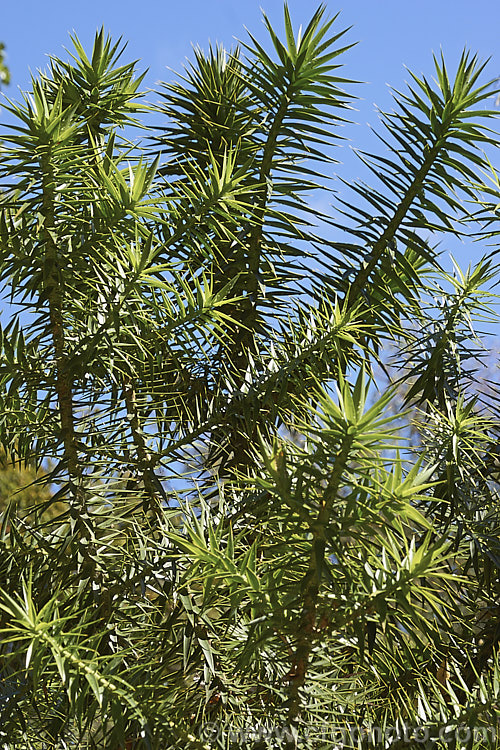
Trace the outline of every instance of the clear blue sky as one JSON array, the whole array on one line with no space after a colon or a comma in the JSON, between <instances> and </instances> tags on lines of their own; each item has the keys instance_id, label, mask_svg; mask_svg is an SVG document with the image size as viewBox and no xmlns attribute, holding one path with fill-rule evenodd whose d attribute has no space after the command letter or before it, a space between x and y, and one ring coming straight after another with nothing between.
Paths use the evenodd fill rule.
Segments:
<instances>
[{"instance_id":1,"label":"clear blue sky","mask_svg":"<svg viewBox=\"0 0 500 750\"><path fill-rule=\"evenodd\" d=\"M129 43L129 56L141 59L150 70L148 84L153 85L157 80L171 77L168 67L179 70L184 59L190 55L191 43L206 44L207 40L218 41L230 46L235 37L243 37L245 25L256 35L263 34L260 8L264 9L276 26L282 22L282 0L145 0L141 2L125 0L83 0L79 2L56 0L4 0L0 17L0 39L6 43L12 78L11 95L17 85L26 87L28 72L44 65L47 53L60 54L68 41L68 33L75 30L83 42L89 44L96 29L102 25L115 36L122 35ZM329 1L325 3L331 16L340 11L340 26L353 26L350 39L361 43L346 58L350 76L370 82L363 90L367 105L361 114L368 119L374 101L383 106L388 102L386 83L399 87L405 79L404 64L417 71L430 70L431 54L443 48L448 60L454 61L465 45L485 57L492 57L490 68L491 78L500 74L500 3L496 0L358 0ZM297 25L306 22L318 4L313 0L288 0L292 16Z\"/></svg>"},{"instance_id":2,"label":"clear blue sky","mask_svg":"<svg viewBox=\"0 0 500 750\"><path fill-rule=\"evenodd\" d=\"M29 72L45 65L47 54L64 55L63 47L69 45L69 33L75 30L83 43L90 45L96 29L102 25L114 36L121 36L130 43L126 55L133 59L139 58L150 71L145 83L152 88L158 80L172 80L173 74L168 68L180 71L193 43L205 46L209 40L231 45L236 37L245 38L245 25L258 37L266 38L261 21L261 6L276 27L282 28L282 0L145 0L141 3L127 0L83 0L79 3L66 0L4 0L0 17L0 39L6 43L12 82L6 93L13 98L17 96L16 87L26 88L29 84ZM341 11L337 29L352 26L348 39L360 43L345 56L346 76L367 82L356 88L357 94L364 98L356 105L359 111L353 114L359 125L345 132L353 144L362 148L378 148L365 123L376 124L375 103L383 108L391 107L388 84L400 89L408 77L405 65L419 73L423 71L432 74L432 53L442 49L452 69L465 45L491 61L487 72L490 78L500 75L500 3L496 0L373 0L344 0L343 4L328 0L327 9L331 16ZM290 0L289 5L295 25L307 22L318 4L313 0ZM361 166L347 151L342 165L337 170L346 178L362 175ZM456 253L462 263L480 255L481 249L463 249Z\"/></svg>"}]
</instances>

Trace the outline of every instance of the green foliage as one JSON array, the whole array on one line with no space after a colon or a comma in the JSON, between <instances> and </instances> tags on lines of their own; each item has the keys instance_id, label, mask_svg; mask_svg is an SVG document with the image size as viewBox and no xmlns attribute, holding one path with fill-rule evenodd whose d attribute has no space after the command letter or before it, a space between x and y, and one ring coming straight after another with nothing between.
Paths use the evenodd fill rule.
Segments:
<instances>
[{"instance_id":1,"label":"green foliage","mask_svg":"<svg viewBox=\"0 0 500 750\"><path fill-rule=\"evenodd\" d=\"M0 84L8 85L10 81L10 72L8 67L5 62L5 52L4 54L5 46L3 43L0 43Z\"/></svg>"},{"instance_id":2,"label":"green foliage","mask_svg":"<svg viewBox=\"0 0 500 750\"><path fill-rule=\"evenodd\" d=\"M495 247L499 200L496 182L482 183L490 165L482 149L497 142L486 100L495 93L482 81L483 65L465 52L451 77L442 58L435 60L435 80L414 76L406 92L395 92L395 110L383 115L382 155L359 154L378 179L378 188L355 183L319 188L333 163L353 97L339 67L350 46L321 7L298 35L286 8L283 40L265 18L268 44L252 37L233 51L196 49L193 63L175 83L162 86L160 106L145 105L136 63L122 63L123 48L99 32L89 57L76 38L70 62L52 58L20 102L6 105L16 123L1 134L0 275L5 295L22 308L0 333L0 441L7 459L36 472L47 498L42 513L4 511L0 532L1 738L6 748L81 748L332 747L335 731L351 732L350 747L369 746L351 733L407 726L437 735L441 727L495 728L500 713L498 668L500 569L498 488L491 470L499 431L494 398L486 411L474 389L474 369L481 356L481 334L474 329L492 316L490 286L496 281L495 249L468 271L444 272L434 246L439 236L474 237ZM380 391L375 372L387 361L389 344L398 351L399 383ZM332 216L314 207L320 188L336 198ZM159 127L145 126L138 118L153 108ZM387 747L412 746L396 738ZM130 141L135 126L144 139Z\"/></svg>"},{"instance_id":3,"label":"green foliage","mask_svg":"<svg viewBox=\"0 0 500 750\"><path fill-rule=\"evenodd\" d=\"M47 486L45 472L36 471L33 467L25 462L12 465L4 454L0 461L0 508L3 512L7 511L11 513L15 510L25 515L36 508L52 515L60 513L64 507L59 503L52 503L50 490Z\"/></svg>"}]
</instances>

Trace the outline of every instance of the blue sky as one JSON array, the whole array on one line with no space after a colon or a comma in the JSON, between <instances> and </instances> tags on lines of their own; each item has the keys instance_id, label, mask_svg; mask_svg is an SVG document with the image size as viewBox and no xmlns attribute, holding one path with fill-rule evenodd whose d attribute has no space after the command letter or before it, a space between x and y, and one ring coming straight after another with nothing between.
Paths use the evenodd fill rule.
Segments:
<instances>
[{"instance_id":1,"label":"blue sky","mask_svg":"<svg viewBox=\"0 0 500 750\"><path fill-rule=\"evenodd\" d=\"M254 33L262 35L261 8L265 10L275 25L281 25L282 1L278 0L146 0L140 3L123 0L88 0L80 3L57 0L47 0L43 3L34 0L8 0L2 6L0 21L0 37L6 44L12 75L11 95L17 85L25 87L28 81L28 72L44 65L47 53L60 54L69 41L68 33L75 30L83 42L89 44L96 29L102 25L115 36L122 35L129 43L128 54L134 58L140 58L149 69L148 84L153 86L156 80L172 77L168 67L179 70L193 43L204 45L210 40L232 45L234 37L245 37L245 25ZM329 0L326 4L330 16L340 11L339 27L353 26L349 39L361 42L346 58L349 75L370 83L361 90L367 103L361 115L369 117L374 101L383 106L388 102L386 83L399 87L405 79L405 65L417 71L430 70L431 55L442 47L448 60L453 63L465 45L485 58L491 56L490 77L500 75L500 4L494 0L413 0L351 0L340 4ZM292 16L297 25L306 22L318 4L312 0L288 0Z\"/></svg>"},{"instance_id":2,"label":"blue sky","mask_svg":"<svg viewBox=\"0 0 500 750\"><path fill-rule=\"evenodd\" d=\"M266 34L261 21L261 8L265 10L276 28L282 29L282 0L144 0L140 3L123 0L88 0L80 3L57 0L48 0L44 3L32 0L7 0L1 8L0 39L6 43L12 82L6 93L16 99L16 87L26 88L29 84L29 71L45 66L48 53L64 56L63 46L70 46L69 33L75 31L86 46L90 45L96 29L102 25L115 37L121 36L128 41L127 58L142 60L142 67L150 69L145 83L152 88L160 80L172 80L173 74L169 68L180 71L193 43L206 47L209 40L231 46L235 37L245 38L245 26L261 40ZM345 56L345 76L367 82L355 88L360 99L352 116L358 124L347 129L345 134L356 147L381 150L366 124L376 125L375 103L382 108L390 108L391 102L388 84L400 89L408 77L405 65L418 73L425 72L432 75L432 53L442 50L452 69L465 45L484 59L491 57L487 77L500 76L500 4L495 0L413 0L344 0L343 4L329 0L326 4L330 16L340 12L337 28L353 27L346 38L360 43ZM307 22L317 6L316 1L288 0L295 26ZM345 178L364 176L360 163L346 150L337 171ZM482 254L480 247L451 247L462 264Z\"/></svg>"}]
</instances>

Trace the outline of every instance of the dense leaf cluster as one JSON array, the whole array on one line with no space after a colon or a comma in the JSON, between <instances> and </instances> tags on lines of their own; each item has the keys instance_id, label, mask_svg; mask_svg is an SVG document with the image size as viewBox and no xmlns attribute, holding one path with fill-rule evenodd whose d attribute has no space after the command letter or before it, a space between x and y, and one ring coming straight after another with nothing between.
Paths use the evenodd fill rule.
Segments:
<instances>
[{"instance_id":1,"label":"dense leaf cluster","mask_svg":"<svg viewBox=\"0 0 500 750\"><path fill-rule=\"evenodd\" d=\"M89 58L76 37L70 61L53 58L21 102L7 104L13 123L0 136L0 276L6 297L21 310L0 333L0 441L7 458L38 467L51 497L26 517L12 505L2 514L0 568L0 737L5 748L72 748L333 747L332 731L350 731L353 748L369 742L369 728L420 727L432 735L442 727L493 728L499 718L500 561L498 497L492 446L499 433L494 399L484 404L472 387L483 344L474 327L491 317L489 288L497 275L493 251L468 271L443 272L434 246L441 236L472 236L496 246L499 186L482 184L491 167L482 149L496 145L482 64L465 52L451 78L442 58L435 60L435 80L414 76L390 113L382 114L382 154L359 154L377 179L377 186L329 181L353 96L339 63L349 47L321 7L297 35L285 5L283 40L266 20L268 44L251 37L237 49L195 50L193 63L175 83L162 86L159 105L145 105L136 63L122 63L123 49L99 31ZM397 352L397 383L378 391L376 372L388 365L388 346ZM315 208L319 190L335 201L328 215ZM392 748L412 745L393 737Z\"/></svg>"}]
</instances>

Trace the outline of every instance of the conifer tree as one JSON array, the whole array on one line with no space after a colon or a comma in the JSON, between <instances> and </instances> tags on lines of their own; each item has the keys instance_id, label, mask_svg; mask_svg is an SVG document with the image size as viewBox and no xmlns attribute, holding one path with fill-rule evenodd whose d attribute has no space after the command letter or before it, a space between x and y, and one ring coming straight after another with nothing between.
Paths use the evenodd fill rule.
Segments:
<instances>
[{"instance_id":1,"label":"conifer tree","mask_svg":"<svg viewBox=\"0 0 500 750\"><path fill-rule=\"evenodd\" d=\"M22 309L0 332L0 442L8 460L40 468L55 512L21 517L4 510L0 532L0 617L2 682L0 735L5 748L70 748L335 747L342 732L347 748L367 745L373 726L394 749L415 743L401 728L416 727L450 748L441 728L491 731L500 714L498 662L500 569L498 487L490 470L499 423L474 392L474 364L481 356L481 328L491 312L500 188L483 149L497 144L488 103L496 96L477 57L465 52L451 75L442 56L434 60L433 78L413 74L406 90L394 93L394 110L381 114L381 154L358 154L373 174L374 186L335 178L355 90L341 69L350 47L338 18L328 19L322 6L297 33L285 4L283 37L265 20L267 41L251 36L236 49L195 50L193 62L175 82L162 86L160 105L146 104L137 62L126 62L124 48L99 31L89 56L75 36L70 60L55 59L32 79L32 91L6 106L15 122L0 134L0 275L5 295ZM486 256L466 269L443 270L435 242L450 236L482 241ZM419 445L408 441L409 418L401 408L397 383L379 392L376 374L386 361L388 345L397 347L406 408L418 415ZM334 204L327 214L318 210L318 190Z\"/></svg>"}]
</instances>

